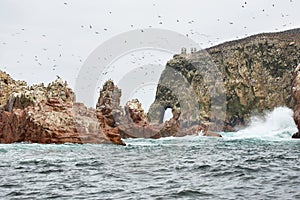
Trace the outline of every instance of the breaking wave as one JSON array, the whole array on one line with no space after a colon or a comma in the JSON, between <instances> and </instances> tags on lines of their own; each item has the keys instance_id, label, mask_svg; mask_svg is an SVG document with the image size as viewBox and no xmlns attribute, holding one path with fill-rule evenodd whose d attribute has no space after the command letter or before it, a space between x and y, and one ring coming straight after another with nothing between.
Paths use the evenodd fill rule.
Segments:
<instances>
[{"instance_id":1,"label":"breaking wave","mask_svg":"<svg viewBox=\"0 0 300 200\"><path fill-rule=\"evenodd\" d=\"M274 111L266 112L263 117L255 116L251 118L249 126L237 132L223 133L221 134L226 138L248 138L269 139L279 140L286 139L290 139L293 133L297 132L297 128L294 122L293 117L293 111L286 107L278 107L273 110Z\"/></svg>"}]
</instances>

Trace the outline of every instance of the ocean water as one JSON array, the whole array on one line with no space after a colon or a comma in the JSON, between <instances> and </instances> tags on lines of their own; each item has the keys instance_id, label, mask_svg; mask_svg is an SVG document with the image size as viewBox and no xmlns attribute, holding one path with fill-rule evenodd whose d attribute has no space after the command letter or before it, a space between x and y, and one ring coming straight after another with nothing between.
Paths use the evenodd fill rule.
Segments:
<instances>
[{"instance_id":1,"label":"ocean water","mask_svg":"<svg viewBox=\"0 0 300 200\"><path fill-rule=\"evenodd\" d=\"M291 140L291 136L296 130L292 117L292 111L286 108L277 108L272 112L268 113L262 118L254 117L249 127L234 133L222 133L223 138L209 138L196 135L179 138L165 138L156 140L148 139L126 139L127 146L105 145L95 145L87 144L83 145L69 144L60 145L18 144L0 145L0 199L255 199L300 199L300 140Z\"/></svg>"}]
</instances>

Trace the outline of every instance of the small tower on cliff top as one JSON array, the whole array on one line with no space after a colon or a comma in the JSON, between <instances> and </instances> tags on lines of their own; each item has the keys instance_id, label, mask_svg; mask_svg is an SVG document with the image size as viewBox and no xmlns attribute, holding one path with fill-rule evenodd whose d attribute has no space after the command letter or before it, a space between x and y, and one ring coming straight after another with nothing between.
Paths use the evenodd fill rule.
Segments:
<instances>
[{"instance_id":1,"label":"small tower on cliff top","mask_svg":"<svg viewBox=\"0 0 300 200\"><path fill-rule=\"evenodd\" d=\"M197 51L195 47L192 47L191 50L191 54L196 53L196 51Z\"/></svg>"},{"instance_id":2,"label":"small tower on cliff top","mask_svg":"<svg viewBox=\"0 0 300 200\"><path fill-rule=\"evenodd\" d=\"M197 49L195 47L191 47L190 50L190 52L191 54L196 53ZM181 50L181 54L187 54L187 49L184 47L182 47Z\"/></svg>"}]
</instances>

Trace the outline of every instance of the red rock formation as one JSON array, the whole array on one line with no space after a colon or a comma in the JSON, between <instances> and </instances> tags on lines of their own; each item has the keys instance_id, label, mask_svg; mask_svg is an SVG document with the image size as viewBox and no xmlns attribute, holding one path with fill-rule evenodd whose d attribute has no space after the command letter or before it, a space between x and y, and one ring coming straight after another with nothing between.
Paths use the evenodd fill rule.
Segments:
<instances>
[{"instance_id":1,"label":"red rock formation","mask_svg":"<svg viewBox=\"0 0 300 200\"><path fill-rule=\"evenodd\" d=\"M137 100L139 99L134 99L132 100L127 102L125 106L125 116L128 121L131 122L135 123L142 126L149 124L149 122L148 118L145 113L143 108L142 107L141 103Z\"/></svg>"},{"instance_id":2,"label":"red rock formation","mask_svg":"<svg viewBox=\"0 0 300 200\"><path fill-rule=\"evenodd\" d=\"M65 143L76 143L80 144L87 143L111 143L124 145L123 141L122 141L117 129L109 126L104 122L102 113L97 113L95 109L87 108L82 104L78 103L64 103L60 98L49 98L47 102L43 101L36 106L29 106L24 109L14 109L10 112L6 111L1 112L0 119L0 142L3 143L26 142L37 143L54 143L58 144Z\"/></svg>"},{"instance_id":3,"label":"red rock formation","mask_svg":"<svg viewBox=\"0 0 300 200\"><path fill-rule=\"evenodd\" d=\"M123 139L124 138L151 138L156 139L161 137L160 132L159 134L160 126L156 125L150 125L148 117L145 114L140 102L136 99L127 102L125 106L125 116L121 119L120 124L118 128Z\"/></svg>"},{"instance_id":4,"label":"red rock formation","mask_svg":"<svg viewBox=\"0 0 300 200\"><path fill-rule=\"evenodd\" d=\"M37 143L54 143L58 144L65 143L111 143L125 145L120 136L117 128L113 126L108 114L109 107L104 106L102 110L98 110L86 107L80 103L74 103L74 95L71 89L59 79L46 88L42 85L31 87L19 93L13 93L0 112L0 143L28 142Z\"/></svg>"},{"instance_id":5,"label":"red rock formation","mask_svg":"<svg viewBox=\"0 0 300 200\"><path fill-rule=\"evenodd\" d=\"M292 90L292 95L295 101L296 101L296 105L294 108L294 120L297 126L298 130L298 132L294 134L293 134L292 138L300 138L300 64L299 64L294 71L293 77Z\"/></svg>"}]
</instances>

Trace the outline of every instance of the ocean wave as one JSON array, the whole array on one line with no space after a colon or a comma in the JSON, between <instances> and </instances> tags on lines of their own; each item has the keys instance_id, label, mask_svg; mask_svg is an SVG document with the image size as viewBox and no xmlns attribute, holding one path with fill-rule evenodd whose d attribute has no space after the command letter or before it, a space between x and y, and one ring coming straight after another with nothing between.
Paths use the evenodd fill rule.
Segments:
<instances>
[{"instance_id":1,"label":"ocean wave","mask_svg":"<svg viewBox=\"0 0 300 200\"><path fill-rule=\"evenodd\" d=\"M297 132L297 128L294 122L293 117L293 111L286 107L276 107L273 111L264 113L264 116L254 116L251 118L249 126L237 132L222 133L223 137L231 139L237 139L252 138L266 140L290 140L293 133Z\"/></svg>"}]
</instances>

